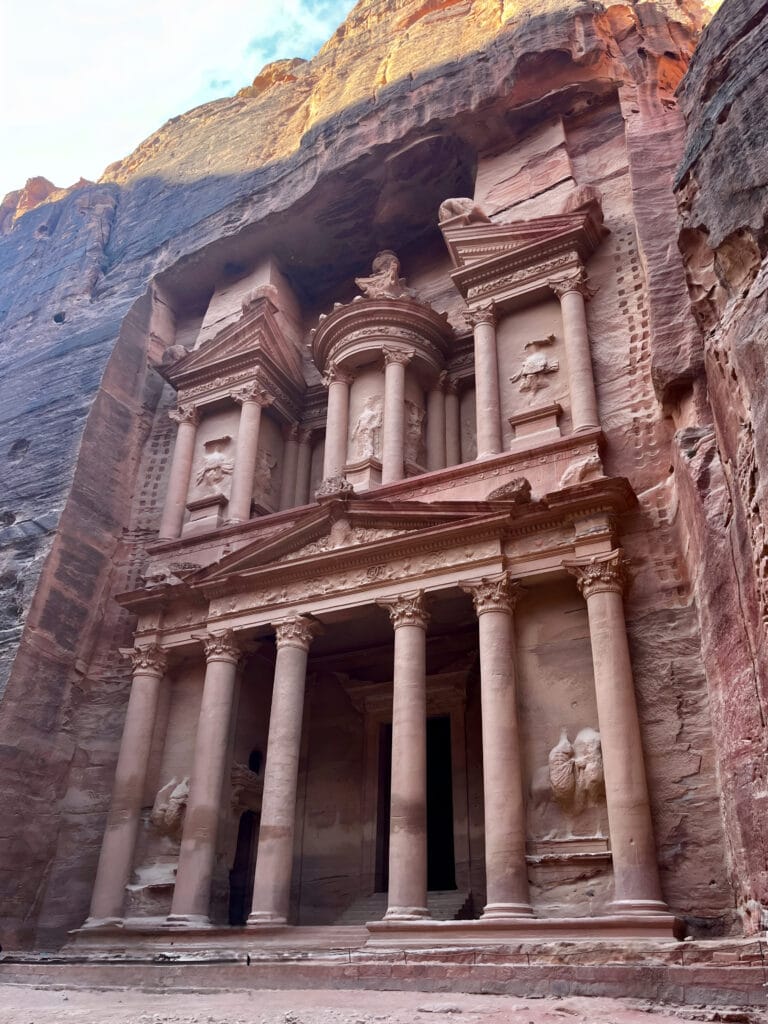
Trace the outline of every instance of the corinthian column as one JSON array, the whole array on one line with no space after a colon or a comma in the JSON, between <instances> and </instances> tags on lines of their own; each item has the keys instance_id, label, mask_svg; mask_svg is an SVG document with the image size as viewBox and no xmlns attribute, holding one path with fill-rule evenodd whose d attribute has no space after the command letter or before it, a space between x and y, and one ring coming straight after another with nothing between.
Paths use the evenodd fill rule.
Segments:
<instances>
[{"instance_id":1,"label":"corinthian column","mask_svg":"<svg viewBox=\"0 0 768 1024\"><path fill-rule=\"evenodd\" d=\"M499 454L502 450L501 419L496 332L496 317L494 305L492 303L487 307L470 311L468 317L474 328L474 348L477 438L477 458L480 459Z\"/></svg>"},{"instance_id":2,"label":"corinthian column","mask_svg":"<svg viewBox=\"0 0 768 1024\"><path fill-rule=\"evenodd\" d=\"M526 855L526 819L516 699L516 674L513 612L520 587L505 574L462 586L472 595L478 617L481 684L486 876L487 899L482 918L501 918L529 916L533 913L529 903Z\"/></svg>"},{"instance_id":3,"label":"corinthian column","mask_svg":"<svg viewBox=\"0 0 768 1024\"><path fill-rule=\"evenodd\" d=\"M237 667L241 652L234 638L233 631L228 629L201 637L206 654L206 672L196 734L189 795L184 823L177 875L169 922L204 925L208 923L211 881L215 859L224 778L227 767L228 750Z\"/></svg>"},{"instance_id":4,"label":"corinthian column","mask_svg":"<svg viewBox=\"0 0 768 1024\"><path fill-rule=\"evenodd\" d=\"M125 889L130 877L144 794L154 724L157 716L158 698L166 667L166 659L163 650L153 644L120 651L132 661L133 677L114 781L112 799L98 864L87 927L116 922L122 918Z\"/></svg>"},{"instance_id":5,"label":"corinthian column","mask_svg":"<svg viewBox=\"0 0 768 1024\"><path fill-rule=\"evenodd\" d=\"M319 624L303 614L276 623L277 655L269 727L261 817L252 906L247 924L286 924L288 919L292 870L297 784L308 651L313 638L319 631Z\"/></svg>"},{"instance_id":6,"label":"corinthian column","mask_svg":"<svg viewBox=\"0 0 768 1024\"><path fill-rule=\"evenodd\" d=\"M444 387L446 375L443 373L438 376L428 394L427 403L426 443L427 453L427 470L440 470L446 466L446 401Z\"/></svg>"},{"instance_id":7,"label":"corinthian column","mask_svg":"<svg viewBox=\"0 0 768 1024\"><path fill-rule=\"evenodd\" d=\"M405 457L404 439L405 421L405 369L415 353L411 350L384 347L383 351L385 367L383 431L382 452L382 485L403 479L405 475L404 461Z\"/></svg>"},{"instance_id":8,"label":"corinthian column","mask_svg":"<svg viewBox=\"0 0 768 1024\"><path fill-rule=\"evenodd\" d=\"M459 399L459 383L457 379L449 376L446 380L445 407L446 449L446 466L457 465L461 463L460 404Z\"/></svg>"},{"instance_id":9,"label":"corinthian column","mask_svg":"<svg viewBox=\"0 0 768 1024\"><path fill-rule=\"evenodd\" d=\"M587 326L585 300L593 295L587 284L586 271L582 266L578 271L567 277L550 281L549 286L560 300L563 323L563 335L568 367L569 389L573 432L591 429L600 426L598 413Z\"/></svg>"},{"instance_id":10,"label":"corinthian column","mask_svg":"<svg viewBox=\"0 0 768 1024\"><path fill-rule=\"evenodd\" d=\"M197 428L199 421L198 411L195 406L180 406L169 412L169 417L178 424L177 435L171 465L168 486L159 531L159 540L170 540L178 538L181 534L185 511L193 461Z\"/></svg>"},{"instance_id":11,"label":"corinthian column","mask_svg":"<svg viewBox=\"0 0 768 1024\"><path fill-rule=\"evenodd\" d=\"M322 381L328 387L328 401L323 470L323 481L343 477L347 456L349 409L349 389L353 378L335 364L331 364Z\"/></svg>"},{"instance_id":12,"label":"corinthian column","mask_svg":"<svg viewBox=\"0 0 768 1024\"><path fill-rule=\"evenodd\" d=\"M662 899L645 772L644 759L626 631L622 595L627 578L626 562L620 549L607 554L564 563L567 570L576 577L577 584L587 603L597 708L601 740L614 879L614 911L618 913L643 914L664 912L668 909Z\"/></svg>"},{"instance_id":13,"label":"corinthian column","mask_svg":"<svg viewBox=\"0 0 768 1024\"><path fill-rule=\"evenodd\" d=\"M428 617L424 606L423 591L415 594L377 602L388 610L394 627L394 664L393 687L391 795L388 902L386 919L405 920L430 916L427 905L426 731L426 632Z\"/></svg>"},{"instance_id":14,"label":"corinthian column","mask_svg":"<svg viewBox=\"0 0 768 1024\"><path fill-rule=\"evenodd\" d=\"M228 510L228 523L233 524L247 522L250 518L262 409L273 403L273 398L261 384L257 382L240 388L233 392L231 396L241 407Z\"/></svg>"}]
</instances>

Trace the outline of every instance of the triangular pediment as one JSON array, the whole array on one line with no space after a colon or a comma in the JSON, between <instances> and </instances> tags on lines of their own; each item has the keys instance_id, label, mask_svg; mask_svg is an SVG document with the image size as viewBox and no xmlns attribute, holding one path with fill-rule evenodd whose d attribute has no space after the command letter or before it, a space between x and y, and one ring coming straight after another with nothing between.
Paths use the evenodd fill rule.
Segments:
<instances>
[{"instance_id":1,"label":"triangular pediment","mask_svg":"<svg viewBox=\"0 0 768 1024\"><path fill-rule=\"evenodd\" d=\"M275 308L265 296L251 305L235 323L229 325L199 348L192 351L168 367L161 368L164 376L178 390L236 369L264 367L277 373L294 386L303 388L304 382L300 356L292 342L283 333L275 316Z\"/></svg>"}]
</instances>

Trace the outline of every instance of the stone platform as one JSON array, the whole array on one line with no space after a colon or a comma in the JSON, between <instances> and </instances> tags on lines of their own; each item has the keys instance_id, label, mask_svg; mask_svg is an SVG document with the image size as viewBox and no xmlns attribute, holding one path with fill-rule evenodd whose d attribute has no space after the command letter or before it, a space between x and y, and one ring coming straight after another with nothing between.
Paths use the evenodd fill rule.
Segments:
<instances>
[{"instance_id":1,"label":"stone platform","mask_svg":"<svg viewBox=\"0 0 768 1024\"><path fill-rule=\"evenodd\" d=\"M164 936L132 933L128 943L124 928L86 937L80 932L69 949L56 954L10 953L0 957L0 983L49 987L195 991L329 988L502 994L529 997L578 995L644 999L680 1005L735 1006L768 1006L768 978L761 939L681 942L646 939L611 941L529 941L414 948L376 948L366 944L367 931L362 928L300 928L260 931L225 929L196 930Z\"/></svg>"}]
</instances>

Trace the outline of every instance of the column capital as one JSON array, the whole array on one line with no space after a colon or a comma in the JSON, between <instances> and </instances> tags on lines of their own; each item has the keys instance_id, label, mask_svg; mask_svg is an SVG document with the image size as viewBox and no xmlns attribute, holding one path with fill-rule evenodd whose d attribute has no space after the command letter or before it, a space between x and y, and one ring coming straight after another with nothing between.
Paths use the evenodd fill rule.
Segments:
<instances>
[{"instance_id":1,"label":"column capital","mask_svg":"<svg viewBox=\"0 0 768 1024\"><path fill-rule=\"evenodd\" d=\"M321 634L323 630L321 624L310 616L300 614L274 622L276 633L276 644L278 649L287 646L293 646L308 651L313 638Z\"/></svg>"},{"instance_id":2,"label":"column capital","mask_svg":"<svg viewBox=\"0 0 768 1024\"><path fill-rule=\"evenodd\" d=\"M497 576L482 578L478 581L468 581L460 584L460 588L472 596L476 614L479 616L486 612L501 611L511 614L514 610L518 598L524 592L520 584L512 580L509 574L505 572Z\"/></svg>"},{"instance_id":3,"label":"column capital","mask_svg":"<svg viewBox=\"0 0 768 1024\"><path fill-rule=\"evenodd\" d=\"M446 373L444 383L444 389L446 394L453 394L458 395L460 391L460 380L455 376L447 374Z\"/></svg>"},{"instance_id":4,"label":"column capital","mask_svg":"<svg viewBox=\"0 0 768 1024\"><path fill-rule=\"evenodd\" d=\"M350 385L354 379L352 375L343 369L337 363L331 363L326 370L322 378L323 385L327 388L336 383L341 383L346 385Z\"/></svg>"},{"instance_id":5,"label":"column capital","mask_svg":"<svg viewBox=\"0 0 768 1024\"><path fill-rule=\"evenodd\" d=\"M589 557L590 558L564 561L564 568L576 578L578 588L586 600L595 593L608 592L623 593L629 581L629 563L621 549L617 549L608 553Z\"/></svg>"},{"instance_id":6,"label":"column capital","mask_svg":"<svg viewBox=\"0 0 768 1024\"><path fill-rule=\"evenodd\" d=\"M162 677L165 673L167 665L166 651L158 645L152 644L143 645L137 645L133 648L120 648L120 653L131 661L132 673L150 674Z\"/></svg>"},{"instance_id":7,"label":"column capital","mask_svg":"<svg viewBox=\"0 0 768 1024\"><path fill-rule=\"evenodd\" d=\"M210 631L206 634L194 636L193 638L202 641L207 662L216 661L224 661L236 663L242 655L242 651L236 639L233 629L226 629L219 631Z\"/></svg>"},{"instance_id":8,"label":"column capital","mask_svg":"<svg viewBox=\"0 0 768 1024\"><path fill-rule=\"evenodd\" d=\"M255 403L263 408L270 405L274 402L274 398L268 391L264 384L260 381L256 381L237 388L230 393L230 397L238 404Z\"/></svg>"},{"instance_id":9,"label":"column capital","mask_svg":"<svg viewBox=\"0 0 768 1024\"><path fill-rule=\"evenodd\" d=\"M298 443L302 432L298 423L289 423L284 425L282 429L285 442L293 442Z\"/></svg>"},{"instance_id":10,"label":"column capital","mask_svg":"<svg viewBox=\"0 0 768 1024\"><path fill-rule=\"evenodd\" d=\"M483 324L488 324L495 327L497 320L497 316L495 303L491 302L489 304L471 309L465 313L466 318L473 328Z\"/></svg>"},{"instance_id":11,"label":"column capital","mask_svg":"<svg viewBox=\"0 0 768 1024\"><path fill-rule=\"evenodd\" d=\"M410 594L402 595L389 599L381 599L377 601L377 605L388 610L391 621L395 629L404 626L417 626L426 629L430 617L425 605L424 592L420 590Z\"/></svg>"},{"instance_id":12,"label":"column capital","mask_svg":"<svg viewBox=\"0 0 768 1024\"><path fill-rule=\"evenodd\" d=\"M585 300L589 300L595 294L595 290L589 286L586 270L584 266L580 266L577 270L569 275L560 278L548 280L548 285L560 300L569 292L578 292Z\"/></svg>"},{"instance_id":13,"label":"column capital","mask_svg":"<svg viewBox=\"0 0 768 1024\"><path fill-rule=\"evenodd\" d=\"M297 440L299 445L305 445L310 443L314 432L314 428L299 427L297 434Z\"/></svg>"},{"instance_id":14,"label":"column capital","mask_svg":"<svg viewBox=\"0 0 768 1024\"><path fill-rule=\"evenodd\" d=\"M200 419L198 408L194 405L180 405L169 411L168 415L171 420L177 424L188 423L197 426Z\"/></svg>"},{"instance_id":15,"label":"column capital","mask_svg":"<svg viewBox=\"0 0 768 1024\"><path fill-rule=\"evenodd\" d=\"M409 364L415 355L414 349L405 349L397 347L392 347L384 346L382 349L385 365L395 363L405 366Z\"/></svg>"}]
</instances>

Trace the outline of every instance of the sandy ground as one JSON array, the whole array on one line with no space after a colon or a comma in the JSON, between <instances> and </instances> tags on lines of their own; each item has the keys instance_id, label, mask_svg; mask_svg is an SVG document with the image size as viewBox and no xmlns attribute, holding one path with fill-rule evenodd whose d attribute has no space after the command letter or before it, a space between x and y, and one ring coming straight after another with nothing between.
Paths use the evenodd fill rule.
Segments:
<instances>
[{"instance_id":1,"label":"sandy ground","mask_svg":"<svg viewBox=\"0 0 768 1024\"><path fill-rule=\"evenodd\" d=\"M134 991L55 990L0 984L0 1024L178 1024L666 1024L683 1020L729 1021L735 1024L766 1024L768 1016L758 1011L734 1011L650 1006L641 1002L597 998L527 999L500 996L430 995L414 992L390 992L311 990L282 991L252 990L246 992L193 994L176 992L159 994Z\"/></svg>"}]
</instances>

